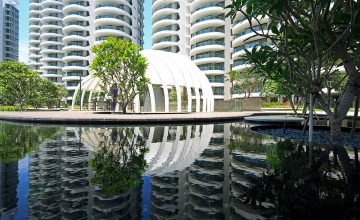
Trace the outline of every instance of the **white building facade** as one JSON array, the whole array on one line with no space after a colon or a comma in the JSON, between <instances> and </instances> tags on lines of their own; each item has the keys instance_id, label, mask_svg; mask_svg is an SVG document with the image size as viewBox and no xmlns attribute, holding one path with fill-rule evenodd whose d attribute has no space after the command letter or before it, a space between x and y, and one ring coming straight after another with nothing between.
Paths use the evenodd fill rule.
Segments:
<instances>
[{"instance_id":1,"label":"white building facade","mask_svg":"<svg viewBox=\"0 0 360 220\"><path fill-rule=\"evenodd\" d=\"M244 48L248 49L260 44L267 44L266 39L248 38L255 34L251 31L249 22L239 13L233 23L230 18L226 18L227 11L223 8L230 4L232 0L153 0L152 8L153 12L152 21L153 21L152 32L153 49L180 53L191 58L200 69L205 73L209 80L213 90L214 96L217 101L226 100L244 96L239 92L232 93L231 83L227 79L226 74L231 70L241 70L248 66L241 57L245 54ZM266 28L267 19L261 19L262 25Z\"/></svg>"},{"instance_id":2,"label":"white building facade","mask_svg":"<svg viewBox=\"0 0 360 220\"><path fill-rule=\"evenodd\" d=\"M19 4L18 0L0 0L0 61L9 60L18 61L19 57L19 15L18 4Z\"/></svg>"},{"instance_id":3,"label":"white building facade","mask_svg":"<svg viewBox=\"0 0 360 220\"><path fill-rule=\"evenodd\" d=\"M93 45L102 41L111 36L129 40L141 46L143 45L143 0L30 0L30 8L29 59L29 65L34 69L40 72L42 76L56 83L62 84L69 90L68 101L71 101L74 92L81 78L89 75L89 71L88 67L93 58L91 51Z\"/></svg>"}]
</instances>

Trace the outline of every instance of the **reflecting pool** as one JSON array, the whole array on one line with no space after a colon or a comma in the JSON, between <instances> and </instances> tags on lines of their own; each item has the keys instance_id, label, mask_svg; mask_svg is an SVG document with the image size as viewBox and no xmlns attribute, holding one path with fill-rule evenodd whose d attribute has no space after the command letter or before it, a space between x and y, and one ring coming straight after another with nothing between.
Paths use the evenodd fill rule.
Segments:
<instances>
[{"instance_id":1,"label":"reflecting pool","mask_svg":"<svg viewBox=\"0 0 360 220\"><path fill-rule=\"evenodd\" d=\"M240 122L221 124L123 127L49 126L0 122L0 219L267 219L271 218L290 219L357 219L360 215L360 177L358 151L355 147L311 145L256 133L250 130L250 125Z\"/></svg>"}]
</instances>

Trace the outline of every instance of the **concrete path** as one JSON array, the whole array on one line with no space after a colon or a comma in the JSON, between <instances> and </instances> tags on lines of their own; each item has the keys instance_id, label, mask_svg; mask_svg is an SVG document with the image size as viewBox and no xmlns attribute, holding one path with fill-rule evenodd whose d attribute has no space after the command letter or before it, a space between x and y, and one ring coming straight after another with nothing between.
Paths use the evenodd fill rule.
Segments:
<instances>
[{"instance_id":1,"label":"concrete path","mask_svg":"<svg viewBox=\"0 0 360 220\"><path fill-rule=\"evenodd\" d=\"M275 124L280 124L278 123L284 124L282 123L289 124L300 124L305 121L305 118L299 117L295 117L291 115L271 115L266 116L253 116L245 117L244 119L246 122L253 123L268 124L266 123Z\"/></svg>"},{"instance_id":2,"label":"concrete path","mask_svg":"<svg viewBox=\"0 0 360 220\"><path fill-rule=\"evenodd\" d=\"M218 122L242 120L244 117L253 115L286 114L289 112L276 112L272 111L268 112L258 111L260 112L223 112L201 113L187 113L163 114L159 113L155 114L102 114L91 112L69 111L42 111L40 112L0 112L0 120L20 122L36 123L59 124L124 124L128 125L135 124L142 124L187 123L203 123Z\"/></svg>"}]
</instances>

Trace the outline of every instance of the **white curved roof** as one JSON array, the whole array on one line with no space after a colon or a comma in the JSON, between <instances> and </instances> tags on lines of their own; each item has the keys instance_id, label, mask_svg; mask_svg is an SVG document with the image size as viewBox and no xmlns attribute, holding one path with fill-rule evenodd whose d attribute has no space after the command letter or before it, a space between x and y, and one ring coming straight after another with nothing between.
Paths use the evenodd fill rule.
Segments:
<instances>
[{"instance_id":1,"label":"white curved roof","mask_svg":"<svg viewBox=\"0 0 360 220\"><path fill-rule=\"evenodd\" d=\"M196 88L211 89L210 84L206 76L189 58L179 54L161 51L153 50L145 50L140 53L147 58L149 66L147 72L146 70L146 75L150 80L152 84L166 85L173 86L190 86Z\"/></svg>"},{"instance_id":2,"label":"white curved roof","mask_svg":"<svg viewBox=\"0 0 360 220\"><path fill-rule=\"evenodd\" d=\"M205 74L188 58L184 56L179 54L155 50L144 50L140 52L148 61L148 68L146 72L146 76L150 79L150 84L173 86L188 86L196 88L201 88L205 90L211 89L211 86ZM83 79L82 89L84 90L96 92L102 91L99 86L100 80L90 75Z\"/></svg>"}]
</instances>

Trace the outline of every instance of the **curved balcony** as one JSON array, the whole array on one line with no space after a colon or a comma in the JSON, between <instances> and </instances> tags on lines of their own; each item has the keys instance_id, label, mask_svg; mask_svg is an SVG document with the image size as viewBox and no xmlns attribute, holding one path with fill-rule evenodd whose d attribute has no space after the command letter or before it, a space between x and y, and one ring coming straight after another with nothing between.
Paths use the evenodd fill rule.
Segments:
<instances>
[{"instance_id":1,"label":"curved balcony","mask_svg":"<svg viewBox=\"0 0 360 220\"><path fill-rule=\"evenodd\" d=\"M124 20L113 18L101 18L99 19L95 19L94 24L96 26L110 25L121 26L126 26L130 28L132 27L129 22L125 21L125 18Z\"/></svg>"},{"instance_id":2,"label":"curved balcony","mask_svg":"<svg viewBox=\"0 0 360 220\"><path fill-rule=\"evenodd\" d=\"M63 52L59 49L51 49L43 48L40 53L41 54L43 55L53 53L61 53Z\"/></svg>"},{"instance_id":3,"label":"curved balcony","mask_svg":"<svg viewBox=\"0 0 360 220\"><path fill-rule=\"evenodd\" d=\"M38 69L40 65L41 67L42 63L30 60L28 64L31 68L36 69Z\"/></svg>"},{"instance_id":4,"label":"curved balcony","mask_svg":"<svg viewBox=\"0 0 360 220\"><path fill-rule=\"evenodd\" d=\"M73 81L80 81L80 76L63 76L62 79L64 82Z\"/></svg>"},{"instance_id":5,"label":"curved balcony","mask_svg":"<svg viewBox=\"0 0 360 220\"><path fill-rule=\"evenodd\" d=\"M64 56L62 59L62 61L66 63L66 62L79 61L87 61L88 59L87 55L86 57L82 56L72 55L70 56Z\"/></svg>"},{"instance_id":6,"label":"curved balcony","mask_svg":"<svg viewBox=\"0 0 360 220\"><path fill-rule=\"evenodd\" d=\"M73 41L80 41L87 42L89 41L89 37L87 36L72 35L68 35L64 37L63 36L62 42L66 44L67 44Z\"/></svg>"},{"instance_id":7,"label":"curved balcony","mask_svg":"<svg viewBox=\"0 0 360 220\"><path fill-rule=\"evenodd\" d=\"M46 39L54 37L59 38L61 38L63 35L59 33L52 33L46 32L48 33L44 32L46 33L41 33L40 38L42 39Z\"/></svg>"},{"instance_id":8,"label":"curved balcony","mask_svg":"<svg viewBox=\"0 0 360 220\"><path fill-rule=\"evenodd\" d=\"M190 15L190 21L192 24L196 22L196 20L201 19L201 18L213 15L224 15L224 8L220 7L212 7L208 8L205 8ZM224 19L221 20L225 20L225 17Z\"/></svg>"},{"instance_id":9,"label":"curved balcony","mask_svg":"<svg viewBox=\"0 0 360 220\"><path fill-rule=\"evenodd\" d=\"M190 31L190 33L195 33L200 30L211 27L218 27L225 26L225 20L217 19L208 19L210 20L205 20L197 23L191 26Z\"/></svg>"},{"instance_id":10,"label":"curved balcony","mask_svg":"<svg viewBox=\"0 0 360 220\"><path fill-rule=\"evenodd\" d=\"M46 63L41 62L44 63L42 64L44 65L39 68L44 71L51 70L60 70L61 72L62 66L50 66ZM61 77L61 76L59 73L60 77Z\"/></svg>"},{"instance_id":11,"label":"curved balcony","mask_svg":"<svg viewBox=\"0 0 360 220\"><path fill-rule=\"evenodd\" d=\"M60 58L46 57L44 57L40 59L41 64L42 63L51 62L62 62L62 59Z\"/></svg>"},{"instance_id":12,"label":"curved balcony","mask_svg":"<svg viewBox=\"0 0 360 220\"><path fill-rule=\"evenodd\" d=\"M193 62L197 65L212 63L218 63L225 62L225 58L219 57L209 57L205 58L201 58L193 60Z\"/></svg>"},{"instance_id":13,"label":"curved balcony","mask_svg":"<svg viewBox=\"0 0 360 220\"><path fill-rule=\"evenodd\" d=\"M167 47L178 46L178 42L166 41L162 42L159 42L153 45L152 48L154 50L160 50Z\"/></svg>"},{"instance_id":14,"label":"curved balcony","mask_svg":"<svg viewBox=\"0 0 360 220\"><path fill-rule=\"evenodd\" d=\"M51 16L45 16L41 18L40 21L41 23L56 22L60 22L63 20L59 17Z\"/></svg>"},{"instance_id":15,"label":"curved balcony","mask_svg":"<svg viewBox=\"0 0 360 220\"><path fill-rule=\"evenodd\" d=\"M178 9L172 8L164 8L152 14L152 19L155 20L161 17L162 16L167 15L174 14L178 13Z\"/></svg>"},{"instance_id":16,"label":"curved balcony","mask_svg":"<svg viewBox=\"0 0 360 220\"><path fill-rule=\"evenodd\" d=\"M220 44L207 45L196 47L190 50L190 55L193 56L193 55L209 51L224 51L225 49L225 48L224 44L218 43Z\"/></svg>"},{"instance_id":17,"label":"curved balcony","mask_svg":"<svg viewBox=\"0 0 360 220\"><path fill-rule=\"evenodd\" d=\"M212 32L208 32L204 33L194 36L190 39L190 44L192 45L197 43L203 41L210 39L216 39L225 38L225 33L216 31Z\"/></svg>"},{"instance_id":18,"label":"curved balcony","mask_svg":"<svg viewBox=\"0 0 360 220\"><path fill-rule=\"evenodd\" d=\"M74 11L83 11L88 12L88 7L90 6L85 6L77 4L72 3L70 4L69 4L63 7L63 13L66 13ZM86 2L85 0L84 2Z\"/></svg>"},{"instance_id":19,"label":"curved balcony","mask_svg":"<svg viewBox=\"0 0 360 220\"><path fill-rule=\"evenodd\" d=\"M110 29L105 29L103 30L96 30L94 34L95 34L96 37L107 36L105 37L109 36L124 37L130 39L131 39L131 36L129 34L122 31Z\"/></svg>"},{"instance_id":20,"label":"curved balcony","mask_svg":"<svg viewBox=\"0 0 360 220\"><path fill-rule=\"evenodd\" d=\"M40 48L38 47L29 47L29 52L35 52L40 51Z\"/></svg>"},{"instance_id":21,"label":"curved balcony","mask_svg":"<svg viewBox=\"0 0 360 220\"><path fill-rule=\"evenodd\" d=\"M35 8L41 7L40 1L39 3L35 2L30 2L29 5L30 10L33 10Z\"/></svg>"},{"instance_id":22,"label":"curved balcony","mask_svg":"<svg viewBox=\"0 0 360 220\"><path fill-rule=\"evenodd\" d=\"M232 42L232 47L236 47L245 43L250 42L249 40L254 41L254 40L258 40L264 37L259 36L255 36L255 33L251 32L252 33L243 34L245 35L240 35L237 37L236 37L237 35L234 35L234 40ZM266 33L268 33L268 31L263 31ZM247 42L244 41L247 40Z\"/></svg>"},{"instance_id":23,"label":"curved balcony","mask_svg":"<svg viewBox=\"0 0 360 220\"><path fill-rule=\"evenodd\" d=\"M64 34L70 33L74 31L81 31L85 32L89 30L88 29L90 28L79 25L67 25L69 26L64 26L62 29L62 30Z\"/></svg>"},{"instance_id":24,"label":"curved balcony","mask_svg":"<svg viewBox=\"0 0 360 220\"><path fill-rule=\"evenodd\" d=\"M46 7L57 5L63 6L63 5L62 1L52 0L45 0L41 1L41 7L45 8Z\"/></svg>"},{"instance_id":25,"label":"curved balcony","mask_svg":"<svg viewBox=\"0 0 360 220\"><path fill-rule=\"evenodd\" d=\"M39 30L40 28L40 24L31 24L30 23L29 28L30 33L32 31Z\"/></svg>"},{"instance_id":26,"label":"curved balcony","mask_svg":"<svg viewBox=\"0 0 360 220\"><path fill-rule=\"evenodd\" d=\"M176 25L178 22L177 20L169 19L163 19L165 20L161 20L152 25L152 29L153 31L159 29L160 27L172 25Z\"/></svg>"},{"instance_id":27,"label":"curved balcony","mask_svg":"<svg viewBox=\"0 0 360 220\"><path fill-rule=\"evenodd\" d=\"M29 37L33 38L40 37L40 33L36 32L30 32L29 35Z\"/></svg>"},{"instance_id":28,"label":"curved balcony","mask_svg":"<svg viewBox=\"0 0 360 220\"><path fill-rule=\"evenodd\" d=\"M34 20L38 21L40 20L40 14L41 14L40 10L30 10L29 13L30 18L29 21ZM35 16L39 16L39 17L35 17Z\"/></svg>"},{"instance_id":29,"label":"curved balcony","mask_svg":"<svg viewBox=\"0 0 360 220\"><path fill-rule=\"evenodd\" d=\"M232 70L236 71L240 71L251 67L251 65L249 64L244 64L242 65L233 66L232 69Z\"/></svg>"},{"instance_id":30,"label":"curved balcony","mask_svg":"<svg viewBox=\"0 0 360 220\"><path fill-rule=\"evenodd\" d=\"M29 59L37 59L42 57L43 56L39 54L39 55L32 53L29 54Z\"/></svg>"},{"instance_id":31,"label":"curved balcony","mask_svg":"<svg viewBox=\"0 0 360 220\"><path fill-rule=\"evenodd\" d=\"M130 13L131 9L127 9L129 10L128 12L125 8L121 8L109 6L105 6L101 7L95 8L94 12L95 16L98 16L104 14L112 14L121 15L125 15L129 17L132 17Z\"/></svg>"},{"instance_id":32,"label":"curved balcony","mask_svg":"<svg viewBox=\"0 0 360 220\"><path fill-rule=\"evenodd\" d=\"M152 6L152 10L156 9L157 8L161 5L165 5L166 3L166 5L172 3L176 3L179 1L177 0L158 0L154 2L153 2Z\"/></svg>"},{"instance_id":33,"label":"curved balcony","mask_svg":"<svg viewBox=\"0 0 360 220\"><path fill-rule=\"evenodd\" d=\"M58 25L55 21L55 23L45 23L41 25L40 30L43 32L47 32L48 30L55 29L62 29L62 27L60 23Z\"/></svg>"},{"instance_id":34,"label":"curved balcony","mask_svg":"<svg viewBox=\"0 0 360 220\"><path fill-rule=\"evenodd\" d=\"M88 69L88 67L80 66L66 66L62 68L63 73L64 72L77 71L87 71Z\"/></svg>"},{"instance_id":35,"label":"curved balcony","mask_svg":"<svg viewBox=\"0 0 360 220\"><path fill-rule=\"evenodd\" d=\"M45 73L41 75L41 77L49 79L47 78L60 78L63 76L60 74L49 74Z\"/></svg>"},{"instance_id":36,"label":"curved balcony","mask_svg":"<svg viewBox=\"0 0 360 220\"><path fill-rule=\"evenodd\" d=\"M78 15L66 15L62 20L63 23L68 23L74 21L81 21L85 22L89 21L89 18L84 16Z\"/></svg>"},{"instance_id":37,"label":"curved balcony","mask_svg":"<svg viewBox=\"0 0 360 220\"><path fill-rule=\"evenodd\" d=\"M62 9L60 8L43 8L40 12L44 17L44 15L46 16L48 14L58 13L60 14L62 13Z\"/></svg>"},{"instance_id":38,"label":"curved balcony","mask_svg":"<svg viewBox=\"0 0 360 220\"><path fill-rule=\"evenodd\" d=\"M30 11L29 15L30 13L29 17L30 16L29 21L30 25L32 23L34 23L40 22L40 16L38 17L33 17L32 14L33 11Z\"/></svg>"},{"instance_id":39,"label":"curved balcony","mask_svg":"<svg viewBox=\"0 0 360 220\"><path fill-rule=\"evenodd\" d=\"M62 50L65 52L78 51L84 51L88 50L87 46L73 45L67 45L65 46L64 46Z\"/></svg>"},{"instance_id":40,"label":"curved balcony","mask_svg":"<svg viewBox=\"0 0 360 220\"><path fill-rule=\"evenodd\" d=\"M65 45L60 41L43 41L40 43L40 47L56 46L60 46Z\"/></svg>"}]
</instances>

